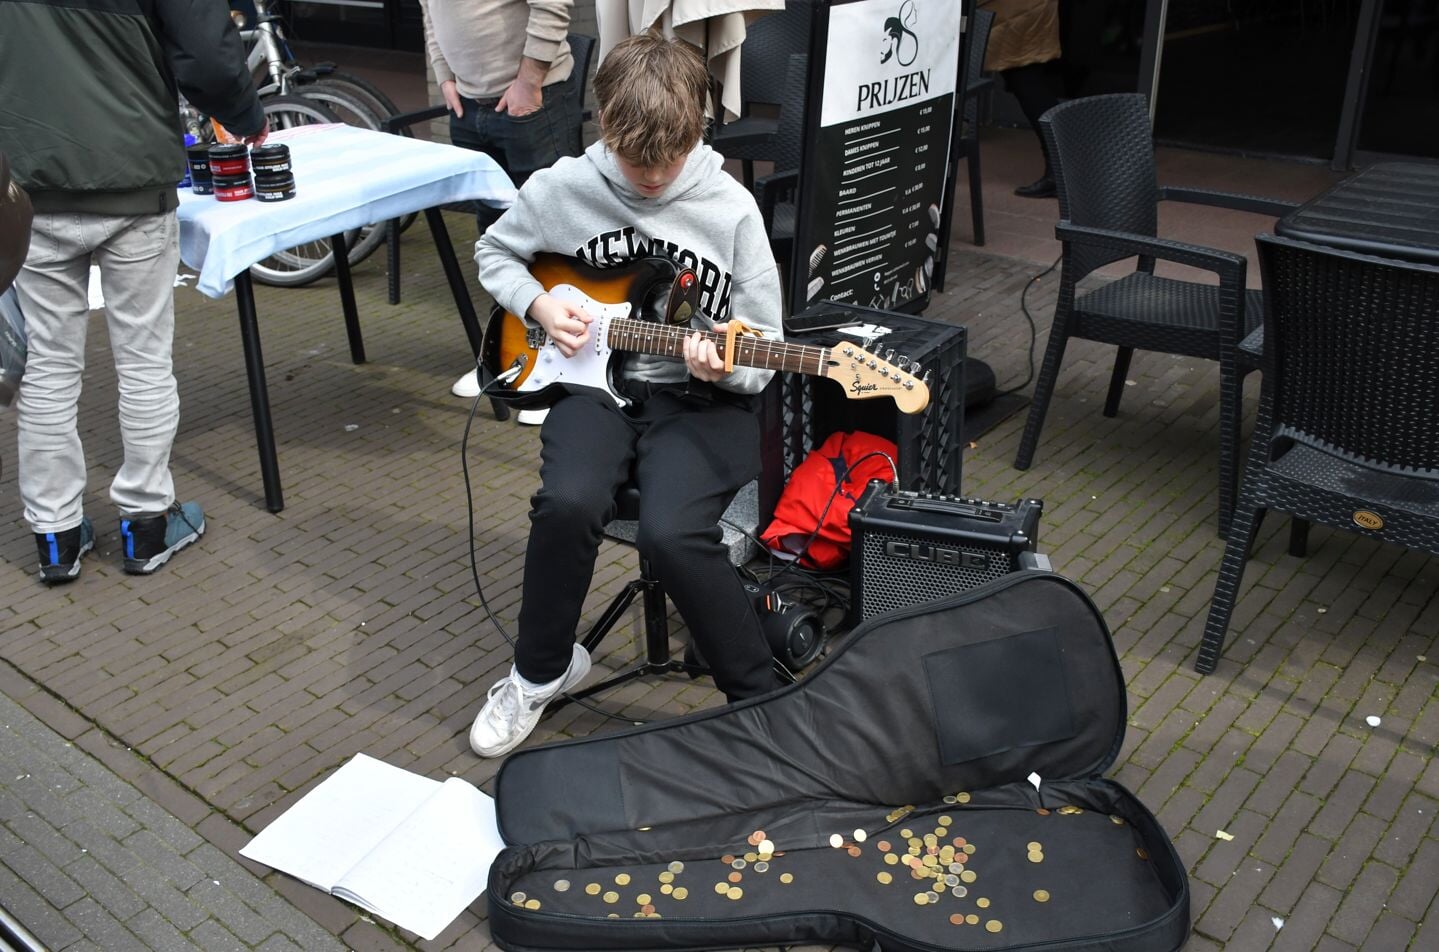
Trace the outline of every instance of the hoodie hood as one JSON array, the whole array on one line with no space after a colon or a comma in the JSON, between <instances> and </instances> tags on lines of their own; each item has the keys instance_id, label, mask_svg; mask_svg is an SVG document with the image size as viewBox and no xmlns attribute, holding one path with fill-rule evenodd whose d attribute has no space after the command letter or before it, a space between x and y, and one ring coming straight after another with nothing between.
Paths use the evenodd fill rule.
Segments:
<instances>
[{"instance_id":1,"label":"hoodie hood","mask_svg":"<svg viewBox=\"0 0 1439 952\"><path fill-rule=\"evenodd\" d=\"M619 197L629 204L652 208L662 207L682 197L696 197L715 187L717 174L722 173L723 157L702 141L689 153L679 175L661 195L652 198L640 194L629 182L615 160L614 153L599 139L586 149L587 156Z\"/></svg>"}]
</instances>

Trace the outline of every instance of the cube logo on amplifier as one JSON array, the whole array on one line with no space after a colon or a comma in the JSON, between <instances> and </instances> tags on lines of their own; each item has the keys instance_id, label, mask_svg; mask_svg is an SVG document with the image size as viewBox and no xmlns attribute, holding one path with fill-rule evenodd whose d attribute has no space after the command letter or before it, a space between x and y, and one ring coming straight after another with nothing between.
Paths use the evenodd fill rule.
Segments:
<instances>
[{"instance_id":1,"label":"cube logo on amplifier","mask_svg":"<svg viewBox=\"0 0 1439 952\"><path fill-rule=\"evenodd\" d=\"M948 596L1025 567L1020 563L1035 560L1039 518L1044 504L1040 500L1022 499L1013 505L959 497L901 491L882 481L872 481L849 515L852 534L851 571L852 601L850 619L852 625L878 614Z\"/></svg>"}]
</instances>

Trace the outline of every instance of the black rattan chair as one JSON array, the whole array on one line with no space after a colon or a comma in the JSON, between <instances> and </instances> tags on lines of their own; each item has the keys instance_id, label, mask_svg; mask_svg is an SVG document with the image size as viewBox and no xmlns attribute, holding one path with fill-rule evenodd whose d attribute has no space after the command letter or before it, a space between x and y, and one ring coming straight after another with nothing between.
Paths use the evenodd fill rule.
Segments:
<instances>
[{"instance_id":1,"label":"black rattan chair","mask_svg":"<svg viewBox=\"0 0 1439 952\"><path fill-rule=\"evenodd\" d=\"M1199 673L1213 672L1221 652L1249 552L1263 514L1270 509L1293 515L1297 529L1290 543L1301 543L1311 521L1439 555L1439 437L1436 433L1436 409L1439 405L1439 267L1373 257L1265 235L1258 239L1260 263L1266 294L1264 320L1266 345L1259 417L1196 665Z\"/></svg>"},{"instance_id":2,"label":"black rattan chair","mask_svg":"<svg viewBox=\"0 0 1439 952\"><path fill-rule=\"evenodd\" d=\"M772 152L774 171L754 182L754 192L774 255L781 265L781 272L787 279L794 254L793 247L796 223L800 165L804 131L805 113L803 90L807 81L808 56L792 55L789 59L784 85L788 98L781 112Z\"/></svg>"},{"instance_id":3,"label":"black rattan chair","mask_svg":"<svg viewBox=\"0 0 1439 952\"><path fill-rule=\"evenodd\" d=\"M1227 530L1237 485L1243 375L1257 367L1258 334L1242 349L1241 344L1260 327L1261 293L1245 290L1247 262L1244 256L1157 237L1157 203L1165 198L1278 216L1293 208L1293 204L1264 198L1158 185L1147 103L1140 94L1116 94L1072 100L1050 109L1040 121L1054 164L1061 218L1055 234L1063 243L1062 273L1050 337L1014 466L1022 470L1030 467L1069 338L1079 338L1118 345L1103 415L1116 416L1133 350L1140 349L1217 360L1220 366L1219 530L1222 536ZM1075 294L1078 282L1101 266L1137 255L1135 272L1085 293ZM1217 273L1218 286L1157 277L1152 273L1157 258Z\"/></svg>"},{"instance_id":4,"label":"black rattan chair","mask_svg":"<svg viewBox=\"0 0 1439 952\"><path fill-rule=\"evenodd\" d=\"M740 52L742 115L728 122L717 122L711 137L711 146L727 158L741 160L743 181L747 188L754 188L753 161L776 161L779 114L791 100L784 82L791 55L808 53L813 5L809 0L787 0L784 9L761 16L748 26ZM805 91L801 86L798 101L803 103Z\"/></svg>"},{"instance_id":5,"label":"black rattan chair","mask_svg":"<svg viewBox=\"0 0 1439 952\"><path fill-rule=\"evenodd\" d=\"M961 95L962 109L959 123L954 133L951 161L951 175L956 175L959 161L967 161L971 211L973 242L976 246L983 246L985 242L978 129L979 125L979 100L994 87L994 78L981 75L994 13L988 10L976 10L973 16L973 23L967 42L969 46L964 85Z\"/></svg>"}]
</instances>

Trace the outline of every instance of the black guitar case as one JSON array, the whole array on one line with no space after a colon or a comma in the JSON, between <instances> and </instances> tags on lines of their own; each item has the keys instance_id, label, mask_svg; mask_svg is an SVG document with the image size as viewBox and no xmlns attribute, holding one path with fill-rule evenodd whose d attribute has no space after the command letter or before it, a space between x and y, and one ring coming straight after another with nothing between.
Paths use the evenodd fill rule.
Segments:
<instances>
[{"instance_id":1,"label":"black guitar case","mask_svg":"<svg viewBox=\"0 0 1439 952\"><path fill-rule=\"evenodd\" d=\"M958 595L869 619L803 681L761 698L612 735L520 751L504 763L497 780L497 811L507 847L491 867L488 895L491 935L506 950L699 950L818 942L887 951L1025 949L1151 952L1180 948L1189 930L1189 892L1184 866L1154 816L1124 787L1102 776L1121 748L1126 720L1126 692L1108 631L1094 603L1071 582L1047 572L1011 574Z\"/></svg>"}]
</instances>

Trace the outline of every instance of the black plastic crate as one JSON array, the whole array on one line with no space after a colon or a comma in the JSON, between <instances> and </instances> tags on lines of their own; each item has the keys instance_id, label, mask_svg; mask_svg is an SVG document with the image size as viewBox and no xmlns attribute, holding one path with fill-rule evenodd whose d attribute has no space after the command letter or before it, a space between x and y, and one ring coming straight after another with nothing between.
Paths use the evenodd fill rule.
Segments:
<instances>
[{"instance_id":1,"label":"black plastic crate","mask_svg":"<svg viewBox=\"0 0 1439 952\"><path fill-rule=\"evenodd\" d=\"M965 382L966 328L914 315L824 303L825 308L840 307L854 314L855 321L891 328L879 351L908 356L917 378L929 371L930 404L919 414L904 414L888 399L850 400L837 383L827 379L795 374L782 374L779 386L783 443L783 473L785 480L810 450L835 431L866 431L892 439L898 445L900 489L960 495ZM789 341L825 346L856 339L830 330L786 335Z\"/></svg>"}]
</instances>

